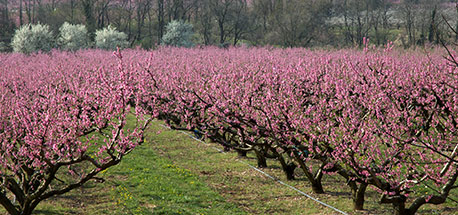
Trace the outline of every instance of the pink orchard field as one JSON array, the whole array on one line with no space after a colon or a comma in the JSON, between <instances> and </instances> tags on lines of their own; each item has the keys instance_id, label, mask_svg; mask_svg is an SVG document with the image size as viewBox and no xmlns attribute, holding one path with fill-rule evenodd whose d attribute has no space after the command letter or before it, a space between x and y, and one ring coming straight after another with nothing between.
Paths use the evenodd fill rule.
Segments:
<instances>
[{"instance_id":1,"label":"pink orchard field","mask_svg":"<svg viewBox=\"0 0 458 215\"><path fill-rule=\"evenodd\" d=\"M143 133L151 119L164 120L171 128L192 131L197 137L208 139L244 156L248 152L256 154L259 167L265 167L267 158L279 161L288 179L295 180L294 170L298 169L303 172L315 193L325 193L327 188L322 186L322 178L329 174L342 176L352 194L355 210L363 210L365 189L376 189L380 194L380 204L392 204L394 214L414 214L425 204L441 205L456 192L458 171L458 67L454 54L437 49L423 54L393 50L388 46L383 49L367 48L363 50L316 51L302 49L234 48L227 49L209 48L198 49L162 48L154 51L130 50L115 53L96 50L81 51L73 53L54 51L47 54L0 54L0 182L0 203L10 214L30 214L40 201L69 191L80 186L100 172L120 162L121 158L143 142ZM56 185L56 174L63 171L74 175L75 181L64 185ZM135 128L126 128L126 118L128 114L136 115L138 122ZM87 163L84 169L71 167L81 163ZM437 192L423 192L426 185Z\"/></svg>"}]
</instances>

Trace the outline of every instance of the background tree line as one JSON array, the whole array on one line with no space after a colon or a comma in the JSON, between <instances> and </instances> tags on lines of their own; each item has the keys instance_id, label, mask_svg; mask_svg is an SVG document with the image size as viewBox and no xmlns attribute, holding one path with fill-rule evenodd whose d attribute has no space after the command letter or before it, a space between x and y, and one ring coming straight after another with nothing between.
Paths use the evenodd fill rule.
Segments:
<instances>
[{"instance_id":1,"label":"background tree line","mask_svg":"<svg viewBox=\"0 0 458 215\"><path fill-rule=\"evenodd\" d=\"M392 41L404 47L409 47L431 43L438 43L440 37L449 41L458 41L458 35L449 28L443 17L454 27L458 27L458 11L455 0L305 0L79 0L0 0L0 42L3 42L3 47L10 42L15 29L27 23L40 23L49 25L55 33L64 22L86 25L90 36L93 40L95 31L111 25L125 33L131 46L138 46L149 48L161 43L167 24L174 20L182 21L192 24L195 33L193 39L195 44L224 46L241 44L258 45L271 45L285 47L303 46L308 47L345 47L362 45L365 37L371 38L371 42L380 45Z\"/></svg>"}]
</instances>

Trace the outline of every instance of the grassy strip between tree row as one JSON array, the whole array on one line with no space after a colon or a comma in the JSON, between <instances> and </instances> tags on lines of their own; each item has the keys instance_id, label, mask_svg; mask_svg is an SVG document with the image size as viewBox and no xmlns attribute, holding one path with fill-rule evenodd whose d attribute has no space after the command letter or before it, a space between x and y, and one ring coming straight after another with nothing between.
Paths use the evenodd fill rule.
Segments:
<instances>
[{"instance_id":1,"label":"grassy strip between tree row","mask_svg":"<svg viewBox=\"0 0 458 215\"><path fill-rule=\"evenodd\" d=\"M168 130L160 126L160 122L154 122L151 127L145 144L140 146L125 158L120 165L108 170L101 175L99 181L91 181L82 188L52 199L39 205L36 214L190 214L335 214L332 210L324 207L275 182L237 161L238 157L235 153L219 153L209 145L198 143L185 135L175 131ZM352 203L349 191L339 177L327 176L324 184L326 193L315 197L351 214L352 210ZM391 214L391 208L385 205L377 204L378 194L370 189L367 194L366 210L358 213L363 214ZM440 206L440 210L433 210L425 206L418 214L454 214L458 209L454 202L450 201ZM286 181L280 167L276 162L271 162L269 168L263 169L268 173L282 180ZM298 180L287 182L308 193L312 193L308 183L298 172ZM256 160L250 154L245 161L255 166ZM6 213L1 208L0 214Z\"/></svg>"}]
</instances>

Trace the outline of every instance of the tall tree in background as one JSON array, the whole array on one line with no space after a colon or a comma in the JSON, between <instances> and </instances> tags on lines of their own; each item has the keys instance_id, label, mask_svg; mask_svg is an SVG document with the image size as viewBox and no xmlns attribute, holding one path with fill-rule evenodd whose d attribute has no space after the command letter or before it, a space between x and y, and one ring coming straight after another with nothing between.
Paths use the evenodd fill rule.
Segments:
<instances>
[{"instance_id":1,"label":"tall tree in background","mask_svg":"<svg viewBox=\"0 0 458 215\"><path fill-rule=\"evenodd\" d=\"M101 1L97 1L98 4L95 5L97 5L96 9L97 13L97 28L100 29L110 24L109 13L108 8L112 0L103 0ZM131 2L130 0L129 2Z\"/></svg>"},{"instance_id":2,"label":"tall tree in background","mask_svg":"<svg viewBox=\"0 0 458 215\"><path fill-rule=\"evenodd\" d=\"M86 19L86 26L88 30L89 35L92 41L94 39L95 35L96 26L96 22L93 14L93 10L94 0L82 0L81 2L82 4L84 15Z\"/></svg>"},{"instance_id":3,"label":"tall tree in background","mask_svg":"<svg viewBox=\"0 0 458 215\"><path fill-rule=\"evenodd\" d=\"M6 23L8 26L10 21L9 14L8 0L0 0L0 25L1 25L0 29L4 30L4 27Z\"/></svg>"},{"instance_id":4,"label":"tall tree in background","mask_svg":"<svg viewBox=\"0 0 458 215\"><path fill-rule=\"evenodd\" d=\"M286 47L297 46L362 46L364 36L368 37L379 46L393 41L406 47L423 44L428 41L437 43L438 34L451 35L458 42L458 35L451 31L440 17L447 16L452 24L458 26L458 9L453 8L449 0L404 0L400 1L386 0L317 0L311 1L293 0L105 0L0 0L2 4L9 5L8 16L18 24L35 23L39 22L50 26L55 32L63 22L86 24L92 39L96 30L111 25L127 34L131 45L141 45L146 48L152 47L152 43L161 41L167 24L174 20L182 20L193 25L199 41L203 45L226 44L237 45L242 39L253 45L277 45Z\"/></svg>"},{"instance_id":5,"label":"tall tree in background","mask_svg":"<svg viewBox=\"0 0 458 215\"><path fill-rule=\"evenodd\" d=\"M250 31L254 30L254 26L252 22L253 16L252 18L251 12L248 7L247 1L245 0L236 0L234 6L235 4L232 22L232 28L233 46L237 45L238 41L242 38L244 34L249 32Z\"/></svg>"},{"instance_id":6,"label":"tall tree in background","mask_svg":"<svg viewBox=\"0 0 458 215\"><path fill-rule=\"evenodd\" d=\"M169 23L172 20L181 20L185 18L186 11L185 11L183 3L183 0L169 0L169 4L167 4L168 8Z\"/></svg>"},{"instance_id":7,"label":"tall tree in background","mask_svg":"<svg viewBox=\"0 0 458 215\"><path fill-rule=\"evenodd\" d=\"M32 23L32 24L36 23L37 13L37 5L41 4L41 0L24 0L25 5L26 13L28 19L28 23Z\"/></svg>"},{"instance_id":8,"label":"tall tree in background","mask_svg":"<svg viewBox=\"0 0 458 215\"><path fill-rule=\"evenodd\" d=\"M344 0L341 6L342 15L343 13L344 25L342 26L344 29L346 42L351 44L362 45L363 43L363 38L368 36L369 30L370 30L369 15L372 9L370 4L372 0L366 0L362 1L356 0Z\"/></svg>"},{"instance_id":9,"label":"tall tree in background","mask_svg":"<svg viewBox=\"0 0 458 215\"><path fill-rule=\"evenodd\" d=\"M389 39L388 40L389 28L389 20L391 17L390 13L389 13L392 8L392 3L386 0L372 0L370 3L370 14L369 12L370 20L370 26L372 26L372 34L370 34L370 37L375 38L375 43L378 45L382 45L387 43Z\"/></svg>"},{"instance_id":10,"label":"tall tree in background","mask_svg":"<svg viewBox=\"0 0 458 215\"><path fill-rule=\"evenodd\" d=\"M20 26L24 25L23 24L23 0L19 0L19 12Z\"/></svg>"},{"instance_id":11,"label":"tall tree in background","mask_svg":"<svg viewBox=\"0 0 458 215\"><path fill-rule=\"evenodd\" d=\"M14 27L12 22L10 19L9 13L8 0L0 0L0 51L4 50L6 47L1 43L5 44L9 44L10 40L13 30Z\"/></svg>"},{"instance_id":12,"label":"tall tree in background","mask_svg":"<svg viewBox=\"0 0 458 215\"><path fill-rule=\"evenodd\" d=\"M458 40L458 20L456 23L455 32L454 30L455 36L455 42L457 42ZM455 8L456 14L456 18L458 18L458 2L457 0Z\"/></svg>"},{"instance_id":13,"label":"tall tree in background","mask_svg":"<svg viewBox=\"0 0 458 215\"><path fill-rule=\"evenodd\" d=\"M328 27L327 26L326 20L330 12L330 8L331 4L327 1L322 1L313 3L311 2L296 0L284 1L276 5L274 15L272 40L279 44L289 47L302 46L308 46L314 39L318 39L322 33L326 33Z\"/></svg>"},{"instance_id":14,"label":"tall tree in background","mask_svg":"<svg viewBox=\"0 0 458 215\"><path fill-rule=\"evenodd\" d=\"M164 18L165 17L164 12L164 0L157 0L157 12L158 30L158 41L160 42L164 34L165 23Z\"/></svg>"},{"instance_id":15,"label":"tall tree in background","mask_svg":"<svg viewBox=\"0 0 458 215\"><path fill-rule=\"evenodd\" d=\"M219 1L210 1L210 7L217 22L219 33L219 41L220 45L225 43L227 38L230 33L229 21L231 14L233 11L233 7L235 3L235 0L223 0Z\"/></svg>"},{"instance_id":16,"label":"tall tree in background","mask_svg":"<svg viewBox=\"0 0 458 215\"><path fill-rule=\"evenodd\" d=\"M137 33L135 37L134 41L137 40L139 41L142 40L142 29L145 23L145 19L147 18L148 11L151 10L151 1L147 0L139 0L136 8L137 15L136 13L137 25Z\"/></svg>"},{"instance_id":17,"label":"tall tree in background","mask_svg":"<svg viewBox=\"0 0 458 215\"><path fill-rule=\"evenodd\" d=\"M437 12L437 6L435 6L432 11L431 14L431 20L429 28L428 36L428 40L430 43L434 41L435 32L434 28L435 29L436 18Z\"/></svg>"},{"instance_id":18,"label":"tall tree in background","mask_svg":"<svg viewBox=\"0 0 458 215\"><path fill-rule=\"evenodd\" d=\"M311 17L310 17L308 13L303 13L309 6L306 2L297 0L298 1L291 1L287 3L276 4L275 19L274 23L275 25L274 31L277 35L271 39L277 40L277 44L282 41L284 47L285 46L290 47L302 45L307 45L312 39L312 35L308 32L307 24Z\"/></svg>"},{"instance_id":19,"label":"tall tree in background","mask_svg":"<svg viewBox=\"0 0 458 215\"><path fill-rule=\"evenodd\" d=\"M409 47L415 45L416 41L416 37L415 8L414 1L416 0L403 0L401 4L400 5L399 10L401 14L406 33L406 35L408 39L407 43L403 42L405 47Z\"/></svg>"},{"instance_id":20,"label":"tall tree in background","mask_svg":"<svg viewBox=\"0 0 458 215\"><path fill-rule=\"evenodd\" d=\"M70 23L75 24L74 22L74 18L75 4L75 0L70 0L70 7L71 15L71 19Z\"/></svg>"},{"instance_id":21,"label":"tall tree in background","mask_svg":"<svg viewBox=\"0 0 458 215\"><path fill-rule=\"evenodd\" d=\"M213 23L213 17L211 9L209 3L210 0L202 0L198 6L197 17L198 15L198 25L195 25L199 27L197 31L201 34L204 45L209 45L213 43L212 35Z\"/></svg>"}]
</instances>

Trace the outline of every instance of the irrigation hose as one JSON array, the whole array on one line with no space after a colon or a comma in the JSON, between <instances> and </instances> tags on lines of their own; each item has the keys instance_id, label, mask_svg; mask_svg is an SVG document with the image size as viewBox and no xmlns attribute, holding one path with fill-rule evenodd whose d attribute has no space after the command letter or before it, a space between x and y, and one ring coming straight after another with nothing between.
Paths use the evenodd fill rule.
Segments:
<instances>
[{"instance_id":1,"label":"irrigation hose","mask_svg":"<svg viewBox=\"0 0 458 215\"><path fill-rule=\"evenodd\" d=\"M318 203L335 211L339 213L344 215L348 215L349 214L345 212L336 208L317 199L311 196L295 187L288 184L272 176L265 172L246 162L239 160L237 161L248 166L256 171L277 182L293 190L310 199ZM208 145L208 143L196 138L188 133L180 130L178 131L193 139L201 143ZM216 147L212 146L212 148L222 153L226 153L226 152ZM160 125L163 127L168 129L172 129L169 127L164 125Z\"/></svg>"}]
</instances>

